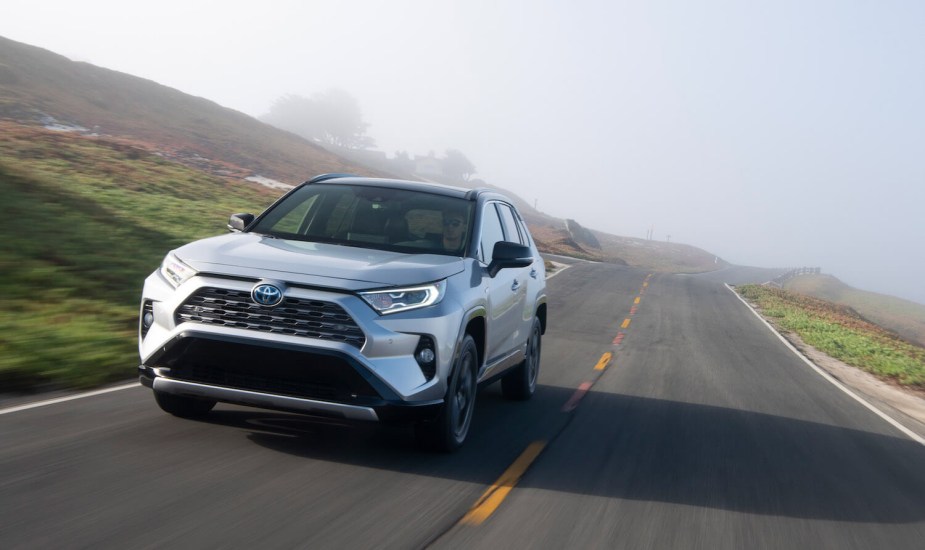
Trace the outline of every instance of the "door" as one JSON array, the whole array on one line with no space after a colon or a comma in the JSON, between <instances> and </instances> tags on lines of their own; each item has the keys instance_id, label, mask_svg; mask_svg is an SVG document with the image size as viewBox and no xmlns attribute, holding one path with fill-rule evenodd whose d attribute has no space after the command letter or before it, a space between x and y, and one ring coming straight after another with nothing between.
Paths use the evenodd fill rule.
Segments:
<instances>
[{"instance_id":1,"label":"door","mask_svg":"<svg viewBox=\"0 0 925 550\"><path fill-rule=\"evenodd\" d=\"M519 343L525 338L522 320L527 287L524 277L527 276L522 268L501 269L494 278L489 277L486 269L482 278L486 289L488 306L487 319L486 351L487 363L492 364L499 360L507 357L517 350ZM484 208L481 218L480 254L486 267L491 260L491 254L495 243L506 240L504 231L496 203L487 203Z\"/></svg>"}]
</instances>

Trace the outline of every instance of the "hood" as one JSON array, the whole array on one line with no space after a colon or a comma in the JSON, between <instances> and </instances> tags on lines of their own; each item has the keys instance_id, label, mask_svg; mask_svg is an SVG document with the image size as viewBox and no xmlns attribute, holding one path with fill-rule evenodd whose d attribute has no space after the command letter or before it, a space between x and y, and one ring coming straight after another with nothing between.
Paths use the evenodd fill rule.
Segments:
<instances>
[{"instance_id":1,"label":"hood","mask_svg":"<svg viewBox=\"0 0 925 550\"><path fill-rule=\"evenodd\" d=\"M429 254L410 254L330 244L287 240L246 233L234 233L190 243L174 251L178 258L199 272L281 280L295 283L348 290L359 290L380 287L411 285L444 279L465 269L464 260L459 257Z\"/></svg>"}]
</instances>

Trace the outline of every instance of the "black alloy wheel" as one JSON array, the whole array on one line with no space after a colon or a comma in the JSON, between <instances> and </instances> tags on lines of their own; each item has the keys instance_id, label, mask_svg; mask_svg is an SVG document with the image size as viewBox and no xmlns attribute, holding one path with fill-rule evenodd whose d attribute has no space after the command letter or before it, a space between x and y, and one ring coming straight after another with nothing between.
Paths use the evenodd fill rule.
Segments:
<instances>
[{"instance_id":1,"label":"black alloy wheel","mask_svg":"<svg viewBox=\"0 0 925 550\"><path fill-rule=\"evenodd\" d=\"M542 325L539 318L534 318L529 338L526 343L525 357L522 363L502 378L502 393L505 398L515 400L529 400L535 392L540 365L541 355Z\"/></svg>"},{"instance_id":2,"label":"black alloy wheel","mask_svg":"<svg viewBox=\"0 0 925 550\"><path fill-rule=\"evenodd\" d=\"M473 338L467 334L462 343L452 374L442 409L437 418L432 421L423 422L415 426L417 439L424 447L441 452L451 452L460 448L465 441L472 421L477 391L476 376L478 364L478 352Z\"/></svg>"}]
</instances>

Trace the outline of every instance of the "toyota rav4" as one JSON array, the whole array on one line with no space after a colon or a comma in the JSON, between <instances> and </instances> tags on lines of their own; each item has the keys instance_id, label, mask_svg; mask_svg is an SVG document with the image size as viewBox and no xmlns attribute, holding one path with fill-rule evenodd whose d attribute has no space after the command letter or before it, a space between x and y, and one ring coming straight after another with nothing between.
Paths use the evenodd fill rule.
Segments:
<instances>
[{"instance_id":1,"label":"toyota rav4","mask_svg":"<svg viewBox=\"0 0 925 550\"><path fill-rule=\"evenodd\" d=\"M229 221L230 234L196 241L169 252L160 267L146 279L141 302L139 330L140 378L164 411L182 417L202 416L222 402L359 421L400 421L412 423L422 444L448 452L464 444L472 421L477 387L500 379L503 394L510 399L527 400L535 392L547 315L544 264L520 214L508 198L490 189L472 190L424 183L327 174L298 185L259 215L233 214Z\"/></svg>"}]
</instances>

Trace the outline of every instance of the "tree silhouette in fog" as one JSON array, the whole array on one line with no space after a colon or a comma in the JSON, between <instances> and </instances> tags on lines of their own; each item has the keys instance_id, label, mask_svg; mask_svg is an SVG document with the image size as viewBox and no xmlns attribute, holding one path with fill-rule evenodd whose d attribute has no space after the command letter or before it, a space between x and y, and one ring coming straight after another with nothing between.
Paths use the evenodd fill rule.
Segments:
<instances>
[{"instance_id":1,"label":"tree silhouette in fog","mask_svg":"<svg viewBox=\"0 0 925 550\"><path fill-rule=\"evenodd\" d=\"M442 161L444 175L451 178L466 181L468 181L476 172L475 166L461 151L454 149L447 149L445 158Z\"/></svg>"},{"instance_id":2,"label":"tree silhouette in fog","mask_svg":"<svg viewBox=\"0 0 925 550\"><path fill-rule=\"evenodd\" d=\"M303 96L288 94L277 99L271 107L269 112L261 118L264 122L293 133L312 141L352 149L364 149L372 147L375 143L373 139L365 134L368 124L363 121L358 101L346 91L338 89L331 89L325 92L315 93L309 99Z\"/></svg>"}]
</instances>

